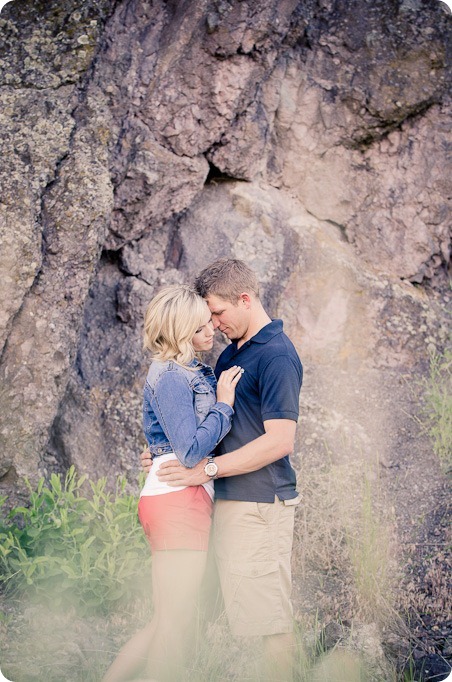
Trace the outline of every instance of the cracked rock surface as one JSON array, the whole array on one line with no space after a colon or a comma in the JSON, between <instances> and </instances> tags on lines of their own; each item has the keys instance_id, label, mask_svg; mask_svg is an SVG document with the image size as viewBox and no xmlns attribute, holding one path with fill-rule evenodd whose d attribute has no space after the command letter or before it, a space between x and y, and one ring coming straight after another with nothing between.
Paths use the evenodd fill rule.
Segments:
<instances>
[{"instance_id":1,"label":"cracked rock surface","mask_svg":"<svg viewBox=\"0 0 452 682\"><path fill-rule=\"evenodd\" d=\"M299 451L315 462L319 439L335 448L336 457L385 461L387 472L402 466L405 478L387 487L395 501L401 495L400 520L408 513L403 501L414 483L421 485L426 518L431 511L428 496L442 487L440 470L424 441L404 436L415 429L406 414L417 403L407 396L406 377L419 378L427 373L429 353L443 350L448 341L450 236L448 150L451 120L450 82L451 16L439 1L360 0L352 3L329 0L217 0L173 2L136 0L52 0L47 3L15 0L4 7L0 17L0 241L0 487L14 498L22 490L24 476L33 480L74 463L80 471L111 477L124 472L135 483L141 444L141 390L147 361L141 350L141 324L145 305L162 284L187 281L218 255L243 258L258 271L265 303L273 316L282 316L306 367ZM430 482L421 478L426 461L432 472ZM218 338L210 362L225 343Z\"/></svg>"},{"instance_id":2,"label":"cracked rock surface","mask_svg":"<svg viewBox=\"0 0 452 682\"><path fill-rule=\"evenodd\" d=\"M242 258L255 268L261 280L263 300L272 316L282 317L306 367L295 465L303 488L304 475L325 466L338 473L331 483L351 490L364 470L380 477L397 539L405 546L427 536L445 496L445 481L428 441L415 421L431 352L442 352L450 341L450 243L451 15L439 0L205 0L201 2L148 0L14 0L1 9L0 24L0 488L14 503L24 490L24 482L75 465L79 471L110 478L124 472L135 487L141 445L141 393L148 360L143 354L141 336L143 308L161 285L188 281L211 260L223 256ZM322 611L325 593L301 570L302 558L295 557L296 607ZM412 520L412 495L424 527ZM210 363L225 345L218 335Z\"/></svg>"},{"instance_id":3,"label":"cracked rock surface","mask_svg":"<svg viewBox=\"0 0 452 682\"><path fill-rule=\"evenodd\" d=\"M450 125L450 71L446 70L450 38L450 17L435 0L421 5L387 2L343 4L322 0L271 2L146 3L139 0L35 3L15 0L3 9L0 22L3 57L1 61L2 182L0 271L3 295L0 309L2 484L74 463L106 473L136 468L141 384L146 361L139 345L142 310L159 284L186 280L217 255L234 255L252 262L262 279L265 298L273 314L284 315L306 361L351 367L425 368L427 350L445 345L446 272L450 256L450 225L447 214L447 137ZM391 321L396 312L407 328ZM430 309L429 321L423 318L425 304Z\"/></svg>"}]
</instances>

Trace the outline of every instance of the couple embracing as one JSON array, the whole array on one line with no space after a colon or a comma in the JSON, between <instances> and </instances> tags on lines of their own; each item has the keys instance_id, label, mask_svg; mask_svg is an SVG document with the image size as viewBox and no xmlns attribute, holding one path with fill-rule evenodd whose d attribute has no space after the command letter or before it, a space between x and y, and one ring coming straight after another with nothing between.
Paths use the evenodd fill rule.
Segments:
<instances>
[{"instance_id":1,"label":"couple embracing","mask_svg":"<svg viewBox=\"0 0 452 682\"><path fill-rule=\"evenodd\" d=\"M149 304L145 318L144 346L153 354L144 389L144 429L153 466L145 453L141 459L149 472L140 497L139 516L152 550L154 616L148 626L134 635L121 651L104 678L104 682L126 682L138 674L159 682L180 680L194 644L196 602L205 571L209 541L215 557L228 621L233 635L263 638L263 680L291 681L294 649L290 567L295 507L298 502L295 473L288 460L294 446L303 368L293 345L283 331L282 321L270 319L260 300L258 282L254 272L241 260L221 259L203 270L195 281L194 289L179 285L164 288ZM200 354L212 348L215 329L222 331L231 342L219 357L214 371L200 360Z\"/></svg>"}]
</instances>

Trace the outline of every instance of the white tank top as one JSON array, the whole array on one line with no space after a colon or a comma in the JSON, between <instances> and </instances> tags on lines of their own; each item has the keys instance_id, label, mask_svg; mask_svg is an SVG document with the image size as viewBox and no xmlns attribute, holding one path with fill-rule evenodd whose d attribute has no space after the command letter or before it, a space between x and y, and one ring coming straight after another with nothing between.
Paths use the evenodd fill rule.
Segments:
<instances>
[{"instance_id":1,"label":"white tank top","mask_svg":"<svg viewBox=\"0 0 452 682\"><path fill-rule=\"evenodd\" d=\"M177 460L177 456L173 453L167 453L154 458L152 464L151 470L148 474L143 487L140 493L140 497L145 496L150 496L159 495L182 490L188 486L170 486L165 482L159 480L157 476L158 469L163 462L174 460ZM213 501L214 498L214 484L212 480L202 484Z\"/></svg>"}]
</instances>

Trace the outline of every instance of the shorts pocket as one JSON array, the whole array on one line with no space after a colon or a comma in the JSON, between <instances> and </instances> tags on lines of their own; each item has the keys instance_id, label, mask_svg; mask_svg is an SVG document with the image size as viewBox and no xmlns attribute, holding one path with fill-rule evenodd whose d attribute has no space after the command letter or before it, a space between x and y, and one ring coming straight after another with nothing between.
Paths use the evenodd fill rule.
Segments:
<instances>
[{"instance_id":1,"label":"shorts pocket","mask_svg":"<svg viewBox=\"0 0 452 682\"><path fill-rule=\"evenodd\" d=\"M258 627L263 626L267 629L274 620L279 620L281 616L281 595L278 560L273 561L241 562L230 563L228 576L225 581L223 574L222 581L224 599L229 622L245 631L249 629L251 634Z\"/></svg>"}]
</instances>

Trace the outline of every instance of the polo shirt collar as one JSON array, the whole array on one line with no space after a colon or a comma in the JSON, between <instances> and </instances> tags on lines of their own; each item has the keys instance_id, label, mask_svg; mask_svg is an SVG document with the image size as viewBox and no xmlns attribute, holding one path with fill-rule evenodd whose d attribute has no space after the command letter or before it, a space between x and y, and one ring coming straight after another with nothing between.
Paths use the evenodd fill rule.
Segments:
<instances>
[{"instance_id":1,"label":"polo shirt collar","mask_svg":"<svg viewBox=\"0 0 452 682\"><path fill-rule=\"evenodd\" d=\"M256 334L247 342L244 345L255 343L265 344L275 336L283 332L283 323L281 319L274 319L266 325ZM237 341L233 341L233 345L237 346Z\"/></svg>"}]
</instances>

